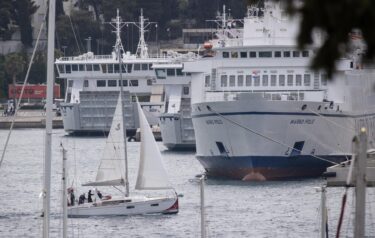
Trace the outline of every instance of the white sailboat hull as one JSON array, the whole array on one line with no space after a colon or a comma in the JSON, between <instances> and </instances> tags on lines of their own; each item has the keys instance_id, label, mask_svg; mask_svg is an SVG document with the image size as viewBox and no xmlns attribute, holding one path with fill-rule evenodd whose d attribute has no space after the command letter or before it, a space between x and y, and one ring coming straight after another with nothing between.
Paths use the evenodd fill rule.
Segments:
<instances>
[{"instance_id":1,"label":"white sailboat hull","mask_svg":"<svg viewBox=\"0 0 375 238\"><path fill-rule=\"evenodd\" d=\"M78 217L101 216L124 216L131 215L154 214L174 214L178 213L178 197L158 197L152 198L146 197L138 198L129 197L124 199L114 199L106 200L98 202L88 203L74 206L68 208L68 217Z\"/></svg>"}]
</instances>

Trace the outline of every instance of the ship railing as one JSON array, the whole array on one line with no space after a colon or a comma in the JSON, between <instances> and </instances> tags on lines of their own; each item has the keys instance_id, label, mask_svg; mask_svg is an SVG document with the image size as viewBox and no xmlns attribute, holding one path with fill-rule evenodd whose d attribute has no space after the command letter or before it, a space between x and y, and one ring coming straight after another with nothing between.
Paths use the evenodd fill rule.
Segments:
<instances>
[{"instance_id":1,"label":"ship railing","mask_svg":"<svg viewBox=\"0 0 375 238\"><path fill-rule=\"evenodd\" d=\"M243 38L237 38L233 39L225 38L218 38L220 39L213 40L212 43L214 47L214 48L219 47L228 47L243 46Z\"/></svg>"},{"instance_id":2,"label":"ship railing","mask_svg":"<svg viewBox=\"0 0 375 238\"><path fill-rule=\"evenodd\" d=\"M287 90L285 91L206 91L205 97L206 101L234 101L238 100L244 95L248 95L254 98L257 97L261 97L267 100L272 101L303 101L307 100L318 101L323 101L326 90Z\"/></svg>"},{"instance_id":3,"label":"ship railing","mask_svg":"<svg viewBox=\"0 0 375 238\"><path fill-rule=\"evenodd\" d=\"M189 53L185 54L181 54L177 53L175 54L150 54L148 58L144 58L144 59L136 57L135 55L124 55L123 60L131 59L135 60L137 59L141 60L154 59L174 59L177 61L185 61L189 59L194 59L198 57ZM61 57L57 60L64 62L69 61L82 61L103 60L113 60L117 58L113 55L87 55L85 54L83 55L71 57Z\"/></svg>"},{"instance_id":4,"label":"ship railing","mask_svg":"<svg viewBox=\"0 0 375 238\"><path fill-rule=\"evenodd\" d=\"M294 46L295 44L295 39L294 37L286 36L288 37L278 36L271 37L263 36L250 36L252 37L247 37L243 38L243 45L247 46L262 45L285 45Z\"/></svg>"},{"instance_id":5,"label":"ship railing","mask_svg":"<svg viewBox=\"0 0 375 238\"><path fill-rule=\"evenodd\" d=\"M83 56L66 57L60 57L59 60L62 61L84 61L93 60L114 59L112 55L99 55L89 56L81 55Z\"/></svg>"}]
</instances>

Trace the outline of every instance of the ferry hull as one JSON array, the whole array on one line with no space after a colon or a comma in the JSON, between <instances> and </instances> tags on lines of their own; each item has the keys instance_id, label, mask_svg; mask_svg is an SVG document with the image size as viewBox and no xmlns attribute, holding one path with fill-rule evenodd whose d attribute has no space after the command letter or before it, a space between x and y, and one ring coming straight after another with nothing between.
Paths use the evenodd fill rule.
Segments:
<instances>
[{"instance_id":1,"label":"ferry hull","mask_svg":"<svg viewBox=\"0 0 375 238\"><path fill-rule=\"evenodd\" d=\"M78 103L61 103L61 108L64 130L70 134L75 135L101 135L104 133L108 133L110 129L119 91L106 91L100 92L90 91L80 92L80 97L81 101ZM127 136L131 137L135 136L136 130L139 127L136 104L130 101L130 92L124 92L124 114L127 131ZM146 108L145 112L148 122L152 125L158 124L158 112L153 113L147 110L158 108L162 105L156 104L158 103L152 104L144 102L140 103Z\"/></svg>"},{"instance_id":2,"label":"ferry hull","mask_svg":"<svg viewBox=\"0 0 375 238\"><path fill-rule=\"evenodd\" d=\"M191 118L185 118L180 114L173 114L165 113L160 115L160 128L162 136L163 144L170 150L195 150L195 142L194 131L192 126L192 122Z\"/></svg>"},{"instance_id":3,"label":"ferry hull","mask_svg":"<svg viewBox=\"0 0 375 238\"><path fill-rule=\"evenodd\" d=\"M355 135L355 131L363 125L367 125L369 132L369 142L374 140L372 126L375 120L375 115L371 111L366 114L352 114L327 108L323 102L283 101L269 101L261 99L245 100L193 104L193 121L197 144L197 157L209 175L224 178L246 180L276 180L293 178L314 177L320 176L331 163L324 160L327 159L337 163L347 160L352 152L352 140ZM309 111L320 107L324 109L320 114Z\"/></svg>"},{"instance_id":4,"label":"ferry hull","mask_svg":"<svg viewBox=\"0 0 375 238\"><path fill-rule=\"evenodd\" d=\"M328 161L320 160L311 156L307 155L305 156L294 156L290 157L284 156L241 156L237 157L217 156L196 156L205 169L208 176L229 179L248 181L286 180L287 179L317 177L321 176L323 172L325 172L326 168L336 163L344 162L349 157L343 156L317 156Z\"/></svg>"}]
</instances>

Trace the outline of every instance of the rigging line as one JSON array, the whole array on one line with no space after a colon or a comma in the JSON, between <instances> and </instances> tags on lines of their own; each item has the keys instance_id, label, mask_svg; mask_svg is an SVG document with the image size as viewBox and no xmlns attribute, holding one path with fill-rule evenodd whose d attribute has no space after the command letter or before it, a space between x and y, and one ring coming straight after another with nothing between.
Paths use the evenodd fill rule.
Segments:
<instances>
[{"instance_id":1,"label":"rigging line","mask_svg":"<svg viewBox=\"0 0 375 238\"><path fill-rule=\"evenodd\" d=\"M349 232L351 228L351 224L354 224L354 222L352 218L353 212L352 212L355 202L354 204L355 198L355 194L352 189L350 194L351 200L348 200L346 201L349 206L348 207L349 210L346 212L348 215L345 219L345 229L344 233L345 233L344 237L349 237ZM347 189L346 187L345 189ZM340 231L341 233L341 230Z\"/></svg>"},{"instance_id":2,"label":"rigging line","mask_svg":"<svg viewBox=\"0 0 375 238\"><path fill-rule=\"evenodd\" d=\"M20 94L19 99L15 108L15 111L13 117L12 115L12 120L11 124L6 140L2 154L0 162L0 168L1 168L3 161L5 157L6 149L7 149L10 137L11 136L15 121L17 114L18 113L22 97L23 97L25 87L28 81L28 79L31 68L38 46L41 35L46 19L44 17L44 19L41 24L40 27L33 51L25 77Z\"/></svg>"},{"instance_id":3,"label":"rigging line","mask_svg":"<svg viewBox=\"0 0 375 238\"><path fill-rule=\"evenodd\" d=\"M353 128L349 128L353 131L348 130L348 128L344 127L337 123L331 120L330 120L326 117L317 112L315 112L308 108L309 111L317 115L323 119L324 120L326 120L328 128L331 130L332 130L331 126L328 124L331 123L341 128L343 128L347 130L351 133L353 133L355 129ZM345 154L345 150L344 152L343 150L339 145L338 143L336 146L341 153ZM336 142L337 144L338 140L336 136L335 137ZM349 159L347 155L346 154L345 156L348 161Z\"/></svg>"},{"instance_id":4,"label":"rigging line","mask_svg":"<svg viewBox=\"0 0 375 238\"><path fill-rule=\"evenodd\" d=\"M225 117L221 114L217 112L210 107L208 105L208 110L213 112L219 116L220 117L240 127L257 135L273 142L288 148L298 152L302 153L303 151L289 146L289 145L283 143L272 138L262 134L258 132L244 126L231 119ZM331 161L328 160L321 157L310 154L309 156L332 164L337 165L338 163Z\"/></svg>"},{"instance_id":5,"label":"rigging line","mask_svg":"<svg viewBox=\"0 0 375 238\"><path fill-rule=\"evenodd\" d=\"M338 238L340 235L341 228L343 220L343 216L344 216L347 199L348 189L349 191L350 182L352 181L352 177L353 169L356 157L355 155L352 155L352 161L351 159L349 170L346 181L345 191L342 198L340 215L338 225L337 224L336 238ZM355 143L358 142L358 138L356 137L355 137L352 144L352 152L354 149Z\"/></svg>"},{"instance_id":6,"label":"rigging line","mask_svg":"<svg viewBox=\"0 0 375 238\"><path fill-rule=\"evenodd\" d=\"M125 192L115 186L112 186L113 188L117 190L124 195L125 195Z\"/></svg>"},{"instance_id":7,"label":"rigging line","mask_svg":"<svg viewBox=\"0 0 375 238\"><path fill-rule=\"evenodd\" d=\"M333 122L335 121L329 119L321 114L312 110L309 108L307 108L307 110L314 114L331 123L342 129L346 130L351 133L353 133L355 130L355 128L351 127L345 127L336 122Z\"/></svg>"},{"instance_id":8,"label":"rigging line","mask_svg":"<svg viewBox=\"0 0 375 238\"><path fill-rule=\"evenodd\" d=\"M340 215L339 220L339 222L337 227L336 236L334 237L338 238L340 237L340 233L343 220L344 212L345 212L345 208L347 200L347 192L348 188L346 186L345 191L345 192L342 198L341 207Z\"/></svg>"},{"instance_id":9,"label":"rigging line","mask_svg":"<svg viewBox=\"0 0 375 238\"><path fill-rule=\"evenodd\" d=\"M348 218L345 220L347 220L345 234L346 234L345 237L349 237L350 225L355 225L353 217L354 213L352 210L355 209L355 201L356 197L355 193L352 188L351 191L351 200L348 201L352 203L350 205L349 203L348 210L349 208L347 215L348 213Z\"/></svg>"},{"instance_id":10,"label":"rigging line","mask_svg":"<svg viewBox=\"0 0 375 238\"><path fill-rule=\"evenodd\" d=\"M73 33L75 39L79 54L81 54L80 46L79 45L76 34L75 33L74 27L70 16L68 13L68 16L70 23Z\"/></svg>"}]
</instances>

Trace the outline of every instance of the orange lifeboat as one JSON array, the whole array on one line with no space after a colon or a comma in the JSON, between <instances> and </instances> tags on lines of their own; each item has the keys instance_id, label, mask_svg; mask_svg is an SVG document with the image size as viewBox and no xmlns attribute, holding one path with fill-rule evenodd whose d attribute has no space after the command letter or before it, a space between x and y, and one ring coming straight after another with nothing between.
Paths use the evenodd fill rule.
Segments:
<instances>
[{"instance_id":1,"label":"orange lifeboat","mask_svg":"<svg viewBox=\"0 0 375 238\"><path fill-rule=\"evenodd\" d=\"M208 50L212 49L213 46L211 42L205 42L203 45L204 49Z\"/></svg>"}]
</instances>

